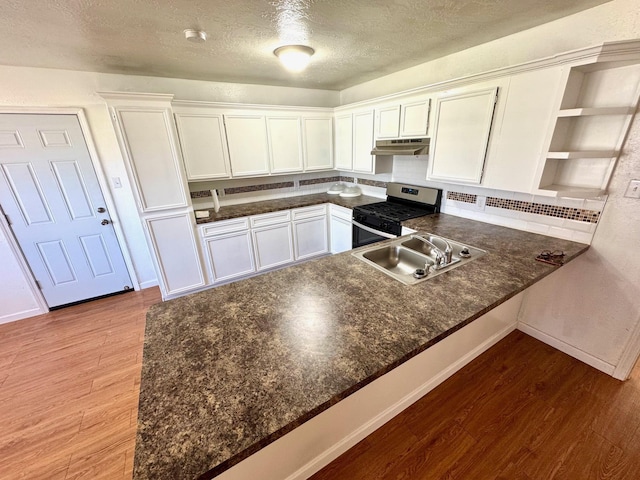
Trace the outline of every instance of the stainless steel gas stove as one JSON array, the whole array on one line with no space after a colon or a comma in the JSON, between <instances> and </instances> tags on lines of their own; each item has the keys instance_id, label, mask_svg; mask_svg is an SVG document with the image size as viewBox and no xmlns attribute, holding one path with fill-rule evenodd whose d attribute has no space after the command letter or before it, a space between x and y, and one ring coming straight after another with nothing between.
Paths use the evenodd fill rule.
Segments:
<instances>
[{"instance_id":1,"label":"stainless steel gas stove","mask_svg":"<svg viewBox=\"0 0 640 480\"><path fill-rule=\"evenodd\" d=\"M388 183L387 188L387 201L375 203L354 208L352 220L353 228L353 248L358 247L390 238L395 238L401 235L401 222L413 218L434 214L440 211L442 195L442 190L433 188L407 185L396 183Z\"/></svg>"}]
</instances>

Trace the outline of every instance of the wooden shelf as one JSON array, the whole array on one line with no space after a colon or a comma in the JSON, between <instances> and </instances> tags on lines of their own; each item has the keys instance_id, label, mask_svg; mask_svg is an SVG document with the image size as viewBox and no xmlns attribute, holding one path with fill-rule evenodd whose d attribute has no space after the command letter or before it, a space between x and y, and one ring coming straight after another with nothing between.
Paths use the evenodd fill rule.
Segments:
<instances>
[{"instance_id":1,"label":"wooden shelf","mask_svg":"<svg viewBox=\"0 0 640 480\"><path fill-rule=\"evenodd\" d=\"M552 151L548 152L547 157L549 159L559 159L561 160L585 158L609 158L617 156L617 152L612 150L590 150L586 151Z\"/></svg>"},{"instance_id":2,"label":"wooden shelf","mask_svg":"<svg viewBox=\"0 0 640 480\"><path fill-rule=\"evenodd\" d=\"M585 116L608 115L629 115L634 113L634 109L631 107L623 106L621 107L597 107L581 108L563 109L558 112L558 117L576 117Z\"/></svg>"}]
</instances>

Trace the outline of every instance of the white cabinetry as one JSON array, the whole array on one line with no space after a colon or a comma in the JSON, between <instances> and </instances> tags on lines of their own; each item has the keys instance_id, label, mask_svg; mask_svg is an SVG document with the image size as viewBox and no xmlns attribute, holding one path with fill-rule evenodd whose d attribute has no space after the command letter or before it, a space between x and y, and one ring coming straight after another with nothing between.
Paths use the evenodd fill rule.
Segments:
<instances>
[{"instance_id":1,"label":"white cabinetry","mask_svg":"<svg viewBox=\"0 0 640 480\"><path fill-rule=\"evenodd\" d=\"M181 213L146 216L144 220L149 241L152 248L161 286L163 291L163 298L179 295L206 286L199 252L194 233L194 218L191 210Z\"/></svg>"},{"instance_id":2,"label":"white cabinetry","mask_svg":"<svg viewBox=\"0 0 640 480\"><path fill-rule=\"evenodd\" d=\"M478 184L481 180L487 149L498 89L494 87L449 95L442 95L436 100L435 128L433 145L431 149L431 160L429 170L429 179Z\"/></svg>"},{"instance_id":3,"label":"white cabinetry","mask_svg":"<svg viewBox=\"0 0 640 480\"><path fill-rule=\"evenodd\" d=\"M304 157L304 171L325 170L333 169L333 120L331 116L312 117L308 116L302 116L302 133Z\"/></svg>"},{"instance_id":4,"label":"white cabinetry","mask_svg":"<svg viewBox=\"0 0 640 480\"><path fill-rule=\"evenodd\" d=\"M248 216L204 225L200 229L204 248L209 261L210 275L214 283L222 282L249 275L256 271Z\"/></svg>"},{"instance_id":5,"label":"white cabinetry","mask_svg":"<svg viewBox=\"0 0 640 480\"><path fill-rule=\"evenodd\" d=\"M640 65L636 64L604 62L565 68L563 74L563 94L550 131L548 148L539 167L537 178L537 193L551 195L581 197L597 196L605 193L611 176L638 104L640 92Z\"/></svg>"},{"instance_id":6,"label":"white cabinetry","mask_svg":"<svg viewBox=\"0 0 640 480\"><path fill-rule=\"evenodd\" d=\"M330 249L331 253L339 253L353 249L352 248L352 210L347 208L331 204L329 205L330 221Z\"/></svg>"},{"instance_id":7,"label":"white cabinetry","mask_svg":"<svg viewBox=\"0 0 640 480\"><path fill-rule=\"evenodd\" d=\"M251 227L257 270L260 271L294 262L292 231L290 217L290 211L287 210L250 217Z\"/></svg>"},{"instance_id":8,"label":"white cabinetry","mask_svg":"<svg viewBox=\"0 0 640 480\"><path fill-rule=\"evenodd\" d=\"M369 173L374 173L374 158L371 154L374 144L373 138L374 120L374 114L372 110L353 113L353 170L358 172Z\"/></svg>"},{"instance_id":9,"label":"white cabinetry","mask_svg":"<svg viewBox=\"0 0 640 480\"><path fill-rule=\"evenodd\" d=\"M126 104L113 106L112 111L117 125L116 129L124 155L128 161L127 164L141 212L150 212L173 208L188 207L188 202L180 155L176 145L176 139L170 107L162 107L155 102L148 104L142 101L136 105Z\"/></svg>"},{"instance_id":10,"label":"white cabinetry","mask_svg":"<svg viewBox=\"0 0 640 480\"><path fill-rule=\"evenodd\" d=\"M248 114L224 114L229 153L232 173L234 177L243 176L269 175L269 147L267 136L266 120L264 115Z\"/></svg>"},{"instance_id":11,"label":"white cabinetry","mask_svg":"<svg viewBox=\"0 0 640 480\"><path fill-rule=\"evenodd\" d=\"M353 167L353 119L351 113L347 114L343 114L335 116L335 165L336 169L350 171Z\"/></svg>"},{"instance_id":12,"label":"white cabinetry","mask_svg":"<svg viewBox=\"0 0 640 480\"><path fill-rule=\"evenodd\" d=\"M229 178L231 174L228 151L222 114L209 113L211 114L180 113L176 112L175 117L187 176L187 180L200 180L224 178Z\"/></svg>"},{"instance_id":13,"label":"white cabinetry","mask_svg":"<svg viewBox=\"0 0 640 480\"><path fill-rule=\"evenodd\" d=\"M371 174L390 173L392 169L392 157L378 157L370 155L374 145L374 111L369 109L338 113L336 117L336 139L335 143L336 169Z\"/></svg>"},{"instance_id":14,"label":"white cabinetry","mask_svg":"<svg viewBox=\"0 0 640 480\"><path fill-rule=\"evenodd\" d=\"M300 260L328 253L329 252L328 241L327 206L325 204L317 206L307 207L292 210L294 249L295 260Z\"/></svg>"},{"instance_id":15,"label":"white cabinetry","mask_svg":"<svg viewBox=\"0 0 640 480\"><path fill-rule=\"evenodd\" d=\"M560 84L562 71L562 67L552 67L518 74L511 77L506 88L504 112L499 118L496 113L496 136L495 149L489 153L482 185L489 188L526 192L531 192L536 174L538 164L544 148L547 135L547 125L556 108L558 91Z\"/></svg>"},{"instance_id":16,"label":"white cabinetry","mask_svg":"<svg viewBox=\"0 0 640 480\"><path fill-rule=\"evenodd\" d=\"M418 100L414 98L413 100L409 99L398 104L384 105L376 108L376 122L375 139L391 139L407 137L425 137L428 132L428 125L430 105L430 99L423 98Z\"/></svg>"},{"instance_id":17,"label":"white cabinetry","mask_svg":"<svg viewBox=\"0 0 640 480\"><path fill-rule=\"evenodd\" d=\"M270 116L266 118L269 148L270 168L271 173L279 173L300 172L303 170L302 149L302 139L300 121L300 116Z\"/></svg>"}]
</instances>

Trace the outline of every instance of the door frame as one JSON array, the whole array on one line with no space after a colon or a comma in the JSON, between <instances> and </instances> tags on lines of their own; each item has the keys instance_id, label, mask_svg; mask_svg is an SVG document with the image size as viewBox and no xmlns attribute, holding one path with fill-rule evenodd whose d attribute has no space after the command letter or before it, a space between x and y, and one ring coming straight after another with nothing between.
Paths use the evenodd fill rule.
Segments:
<instances>
[{"instance_id":1,"label":"door frame","mask_svg":"<svg viewBox=\"0 0 640 480\"><path fill-rule=\"evenodd\" d=\"M102 165L99 160L99 156L93 140L90 127L83 108L77 107L9 107L1 106L0 114L65 115L75 115L79 122L92 165L98 181L115 232L116 238L123 256L124 262L134 290L140 290L140 285L133 264L118 214ZM50 310L43 296L37 285L30 268L18 244L12 229L7 224L11 247L14 252L29 281L34 295L38 299L38 303L44 307L43 314ZM2 219L3 229L6 219Z\"/></svg>"}]
</instances>

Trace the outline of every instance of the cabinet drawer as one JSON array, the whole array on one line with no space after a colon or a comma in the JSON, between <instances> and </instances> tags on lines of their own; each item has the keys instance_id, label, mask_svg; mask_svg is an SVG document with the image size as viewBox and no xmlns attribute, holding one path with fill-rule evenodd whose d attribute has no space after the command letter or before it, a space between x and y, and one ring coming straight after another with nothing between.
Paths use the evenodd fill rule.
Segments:
<instances>
[{"instance_id":1,"label":"cabinet drawer","mask_svg":"<svg viewBox=\"0 0 640 480\"><path fill-rule=\"evenodd\" d=\"M240 231L249 229L249 224L248 217L242 217L233 219L215 222L200 227L202 237L205 237L227 233Z\"/></svg>"},{"instance_id":2,"label":"cabinet drawer","mask_svg":"<svg viewBox=\"0 0 640 480\"><path fill-rule=\"evenodd\" d=\"M294 221L301 219L313 217L317 216L326 215L327 212L325 203L321 205L316 205L308 207L304 207L292 210L292 216Z\"/></svg>"},{"instance_id":3,"label":"cabinet drawer","mask_svg":"<svg viewBox=\"0 0 640 480\"><path fill-rule=\"evenodd\" d=\"M291 218L290 212L288 209L283 211L273 212L265 214L252 216L248 218L250 218L250 223L252 228L257 227L276 224L278 223L289 222Z\"/></svg>"},{"instance_id":4,"label":"cabinet drawer","mask_svg":"<svg viewBox=\"0 0 640 480\"><path fill-rule=\"evenodd\" d=\"M337 205L331 204L329 207L330 216L348 220L350 223L352 219L352 209L351 209Z\"/></svg>"}]
</instances>

